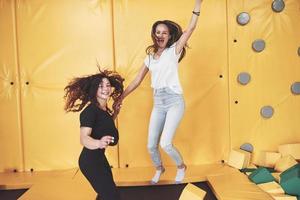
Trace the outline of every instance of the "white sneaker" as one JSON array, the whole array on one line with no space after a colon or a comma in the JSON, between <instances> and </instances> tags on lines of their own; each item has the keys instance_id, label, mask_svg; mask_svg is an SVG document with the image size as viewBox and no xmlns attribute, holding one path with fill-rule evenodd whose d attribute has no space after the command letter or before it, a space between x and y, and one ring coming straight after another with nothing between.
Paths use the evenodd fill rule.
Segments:
<instances>
[{"instance_id":1,"label":"white sneaker","mask_svg":"<svg viewBox=\"0 0 300 200\"><path fill-rule=\"evenodd\" d=\"M165 168L160 169L162 170L156 170L156 172L151 181L151 184L157 184L159 182L160 178L161 175L165 172Z\"/></svg>"},{"instance_id":2,"label":"white sneaker","mask_svg":"<svg viewBox=\"0 0 300 200\"><path fill-rule=\"evenodd\" d=\"M183 168L178 168L177 171L175 179L175 183L178 184L182 183L183 180L185 176L185 172L187 167L185 164Z\"/></svg>"}]
</instances>

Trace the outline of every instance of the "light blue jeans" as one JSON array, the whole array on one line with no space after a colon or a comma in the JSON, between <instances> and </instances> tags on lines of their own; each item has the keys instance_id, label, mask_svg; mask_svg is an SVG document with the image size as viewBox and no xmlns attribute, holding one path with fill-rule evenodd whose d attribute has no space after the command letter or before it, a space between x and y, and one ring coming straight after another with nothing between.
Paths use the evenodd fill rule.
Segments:
<instances>
[{"instance_id":1,"label":"light blue jeans","mask_svg":"<svg viewBox=\"0 0 300 200\"><path fill-rule=\"evenodd\" d=\"M178 94L174 92L169 88L163 88L159 89L154 89L154 106L151 114L149 126L148 137L148 144L147 146L153 162L156 167L161 166L162 164L161 158L160 154L158 150L158 144L160 144L161 148L174 160L177 166L183 164L183 160L182 157L178 151L173 145L173 139L177 128L183 116L185 108L185 103L182 94Z\"/></svg>"}]
</instances>

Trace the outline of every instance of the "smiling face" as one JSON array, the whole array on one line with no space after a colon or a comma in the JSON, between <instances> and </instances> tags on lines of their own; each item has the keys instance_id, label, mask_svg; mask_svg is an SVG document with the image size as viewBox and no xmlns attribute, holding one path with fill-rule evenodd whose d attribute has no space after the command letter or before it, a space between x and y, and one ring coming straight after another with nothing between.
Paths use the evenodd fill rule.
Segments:
<instances>
[{"instance_id":1,"label":"smiling face","mask_svg":"<svg viewBox=\"0 0 300 200\"><path fill-rule=\"evenodd\" d=\"M155 33L155 37L157 46L162 49L166 48L166 46L168 42L169 38L170 40L170 35L168 27L164 24L159 24L156 26Z\"/></svg>"},{"instance_id":2,"label":"smiling face","mask_svg":"<svg viewBox=\"0 0 300 200\"><path fill-rule=\"evenodd\" d=\"M108 100L112 93L112 88L110 83L108 79L107 78L103 78L100 83L97 91L97 99L106 100Z\"/></svg>"}]
</instances>

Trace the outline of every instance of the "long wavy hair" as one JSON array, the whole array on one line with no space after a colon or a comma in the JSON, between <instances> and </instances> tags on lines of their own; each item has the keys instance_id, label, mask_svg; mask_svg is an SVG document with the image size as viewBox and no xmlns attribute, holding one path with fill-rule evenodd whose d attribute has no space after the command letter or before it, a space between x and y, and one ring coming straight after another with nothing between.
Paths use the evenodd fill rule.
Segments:
<instances>
[{"instance_id":1,"label":"long wavy hair","mask_svg":"<svg viewBox=\"0 0 300 200\"><path fill-rule=\"evenodd\" d=\"M100 69L98 65L99 73L87 76L74 78L69 83L64 89L65 93L64 97L65 101L65 105L64 110L67 112L76 112L80 111L89 103L93 103L99 106L96 95L99 85L103 79L103 78L107 78L114 89L111 95L113 101L117 100L123 92L124 88L123 84L124 80L117 72L113 71L106 70L102 71ZM113 114L112 110L108 108L109 114Z\"/></svg>"},{"instance_id":2,"label":"long wavy hair","mask_svg":"<svg viewBox=\"0 0 300 200\"><path fill-rule=\"evenodd\" d=\"M178 41L178 40L181 36L183 33L181 26L175 22L168 20L165 20L161 21L156 21L152 26L151 33L151 37L153 42L154 43L146 48L146 52L148 55L152 53L156 53L158 50L158 46L155 33L156 32L156 28L159 24L163 24L167 26L169 31L170 36L171 36L166 46L168 48ZM186 47L188 47L189 46L185 45L182 50L181 57L180 55L179 62L182 60L186 53Z\"/></svg>"}]
</instances>

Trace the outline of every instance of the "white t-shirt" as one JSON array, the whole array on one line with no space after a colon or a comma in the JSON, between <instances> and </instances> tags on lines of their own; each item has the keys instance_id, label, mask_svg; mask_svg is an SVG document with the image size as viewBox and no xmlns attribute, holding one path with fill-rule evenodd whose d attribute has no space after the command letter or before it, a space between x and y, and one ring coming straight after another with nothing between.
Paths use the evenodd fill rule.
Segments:
<instances>
[{"instance_id":1,"label":"white t-shirt","mask_svg":"<svg viewBox=\"0 0 300 200\"><path fill-rule=\"evenodd\" d=\"M178 71L178 61L180 57L181 53L180 52L177 56L176 53L176 43L174 43L171 47L164 49L164 50L159 58L160 59L155 59L154 60L153 55L147 55L144 61L144 63L151 73L151 86L153 89L157 89L161 88L168 87L173 91L178 94L182 94L182 88L179 80Z\"/></svg>"}]
</instances>

